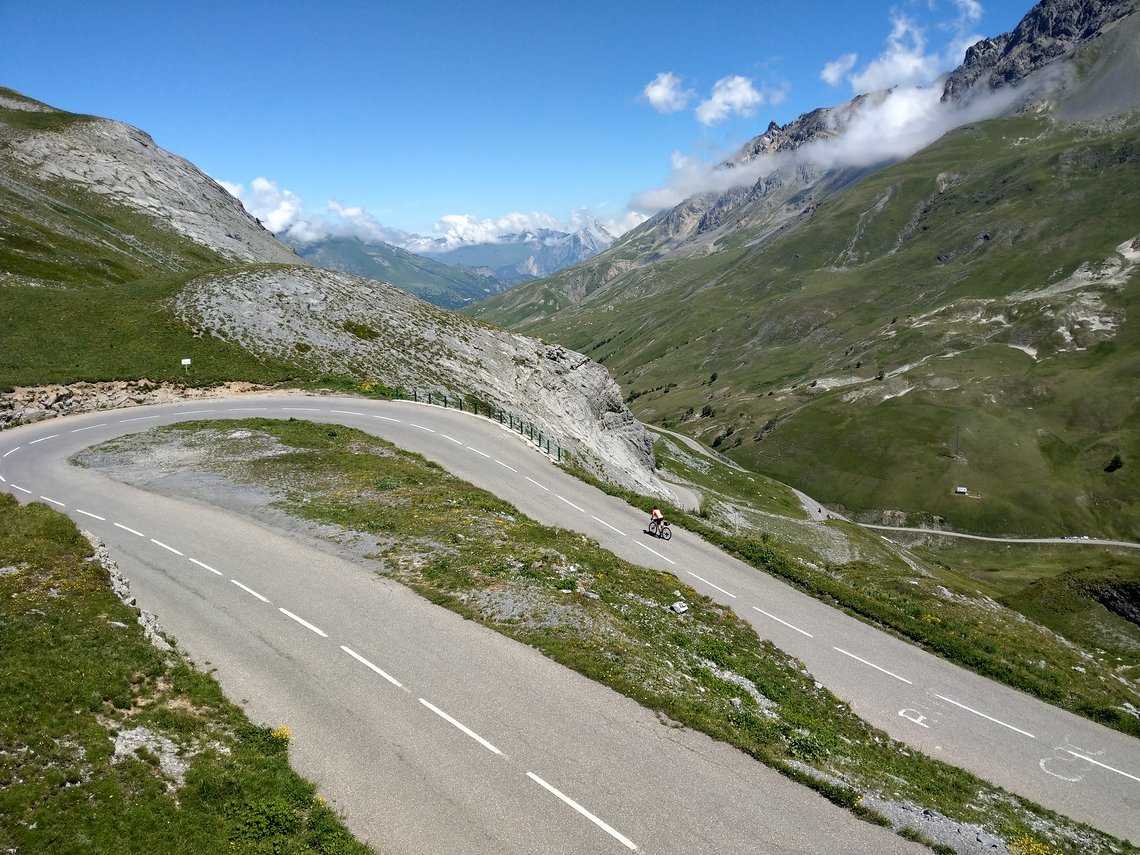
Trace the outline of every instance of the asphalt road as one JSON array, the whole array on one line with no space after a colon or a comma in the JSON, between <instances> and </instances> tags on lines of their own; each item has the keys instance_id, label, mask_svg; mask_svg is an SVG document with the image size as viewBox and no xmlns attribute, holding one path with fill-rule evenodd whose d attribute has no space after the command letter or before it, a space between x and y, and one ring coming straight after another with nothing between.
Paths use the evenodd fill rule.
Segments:
<instances>
[{"instance_id":1,"label":"asphalt road","mask_svg":"<svg viewBox=\"0 0 1140 855\"><path fill-rule=\"evenodd\" d=\"M466 414L402 402L268 396L142 408L55 420L0 433L0 487L58 507L107 540L139 599L199 661L211 662L227 692L263 723L288 722L295 732L293 759L346 812L354 830L383 851L624 851L628 845L654 851L866 852L911 851L910 844L857 821L737 753L691 733L666 728L641 708L521 647L445 612L335 556L304 547L284 535L197 503L153 496L65 464L71 453L109 437L187 418L300 417L360 427L437 461L461 477L497 493L537 520L583 531L620 556L670 572L735 610L780 647L802 659L814 675L870 722L909 744L1081 821L1140 844L1140 742L966 672L844 615L748 567L680 530L668 544L644 535L644 514L575 480L498 425Z\"/></svg>"}]
</instances>

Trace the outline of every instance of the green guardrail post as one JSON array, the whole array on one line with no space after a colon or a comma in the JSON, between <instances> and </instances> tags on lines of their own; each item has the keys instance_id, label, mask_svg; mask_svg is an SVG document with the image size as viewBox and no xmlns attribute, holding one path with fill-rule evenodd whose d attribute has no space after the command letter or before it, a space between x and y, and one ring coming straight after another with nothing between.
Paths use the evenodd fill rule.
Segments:
<instances>
[{"instance_id":1,"label":"green guardrail post","mask_svg":"<svg viewBox=\"0 0 1140 855\"><path fill-rule=\"evenodd\" d=\"M513 413L509 415L510 422L509 425L511 430L515 429L514 428L514 420Z\"/></svg>"},{"instance_id":2,"label":"green guardrail post","mask_svg":"<svg viewBox=\"0 0 1140 855\"><path fill-rule=\"evenodd\" d=\"M430 389L428 392L428 398L427 402L428 404L432 404L432 399L433 395Z\"/></svg>"},{"instance_id":3,"label":"green guardrail post","mask_svg":"<svg viewBox=\"0 0 1140 855\"><path fill-rule=\"evenodd\" d=\"M558 462L561 462L562 458L562 450L560 446L560 444L557 448L557 456Z\"/></svg>"}]
</instances>

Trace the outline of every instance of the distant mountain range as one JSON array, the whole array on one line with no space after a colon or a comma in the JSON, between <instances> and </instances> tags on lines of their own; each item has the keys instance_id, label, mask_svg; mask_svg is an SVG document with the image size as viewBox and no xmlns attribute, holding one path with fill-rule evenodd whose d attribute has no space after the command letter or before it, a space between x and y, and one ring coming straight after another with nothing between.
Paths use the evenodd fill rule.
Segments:
<instances>
[{"instance_id":1,"label":"distant mountain range","mask_svg":"<svg viewBox=\"0 0 1140 855\"><path fill-rule=\"evenodd\" d=\"M769 127L714 173L716 188L659 213L592 259L495 296L464 313L586 351L609 367L641 420L690 433L749 467L786 481L866 521L900 520L990 532L1082 531L1140 539L1140 49L1138 0L1045 0L1032 8L1013 31L971 46L962 65L931 89L872 93Z\"/></svg>"},{"instance_id":2,"label":"distant mountain range","mask_svg":"<svg viewBox=\"0 0 1140 855\"><path fill-rule=\"evenodd\" d=\"M493 241L458 243L440 238L414 237L400 246L378 240L368 240L357 237L330 237L294 245L298 254L319 267L386 282L442 307L453 309L498 294L515 284L545 276L594 257L612 244L615 238L593 219L585 227L570 233L547 228L500 235Z\"/></svg>"}]
</instances>

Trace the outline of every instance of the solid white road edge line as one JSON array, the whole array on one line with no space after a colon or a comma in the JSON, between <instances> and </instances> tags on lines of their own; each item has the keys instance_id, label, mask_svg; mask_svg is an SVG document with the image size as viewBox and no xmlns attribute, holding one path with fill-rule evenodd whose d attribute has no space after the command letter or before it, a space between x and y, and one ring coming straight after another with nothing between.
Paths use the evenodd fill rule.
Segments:
<instances>
[{"instance_id":1,"label":"solid white road edge line","mask_svg":"<svg viewBox=\"0 0 1140 855\"><path fill-rule=\"evenodd\" d=\"M229 579L235 585L263 602L269 603L270 602L267 598L235 579Z\"/></svg>"},{"instance_id":2,"label":"solid white road edge line","mask_svg":"<svg viewBox=\"0 0 1140 855\"><path fill-rule=\"evenodd\" d=\"M327 639L328 635L325 632L314 625L306 621L288 610L279 607L279 611L288 617L322 637Z\"/></svg>"},{"instance_id":3,"label":"solid white road edge line","mask_svg":"<svg viewBox=\"0 0 1140 855\"><path fill-rule=\"evenodd\" d=\"M751 607L757 611L785 626L810 638L815 638L812 634L789 623L755 606Z\"/></svg>"},{"instance_id":4,"label":"solid white road edge line","mask_svg":"<svg viewBox=\"0 0 1140 855\"><path fill-rule=\"evenodd\" d=\"M223 573L208 565L198 560L193 558L187 559L192 563L209 571L219 576L223 576Z\"/></svg>"},{"instance_id":5,"label":"solid white road edge line","mask_svg":"<svg viewBox=\"0 0 1140 855\"><path fill-rule=\"evenodd\" d=\"M536 481L528 476L524 476L526 480L539 487L545 491L549 492L549 488Z\"/></svg>"},{"instance_id":6,"label":"solid white road edge line","mask_svg":"<svg viewBox=\"0 0 1140 855\"><path fill-rule=\"evenodd\" d=\"M1067 753L1084 760L1097 766L1113 772L1136 781L1140 783L1140 778L1129 773L1114 768L1085 755L1073 751L1069 749L1064 749Z\"/></svg>"},{"instance_id":7,"label":"solid white road edge line","mask_svg":"<svg viewBox=\"0 0 1140 855\"><path fill-rule=\"evenodd\" d=\"M403 688L402 684L393 677L368 660L342 644L341 649L359 662L367 667L394 685L399 688Z\"/></svg>"},{"instance_id":8,"label":"solid white road edge line","mask_svg":"<svg viewBox=\"0 0 1140 855\"><path fill-rule=\"evenodd\" d=\"M78 513L102 521L106 521L106 518L90 512L77 508L76 511Z\"/></svg>"},{"instance_id":9,"label":"solid white road edge line","mask_svg":"<svg viewBox=\"0 0 1140 855\"><path fill-rule=\"evenodd\" d=\"M426 707L495 754L502 755L502 752L492 744L442 710L432 704L423 698L419 698L419 702Z\"/></svg>"},{"instance_id":10,"label":"solid white road edge line","mask_svg":"<svg viewBox=\"0 0 1140 855\"><path fill-rule=\"evenodd\" d=\"M586 513L586 511L582 508L565 498L557 494L556 493L556 497L571 507L579 511L579 512Z\"/></svg>"},{"instance_id":11,"label":"solid white road edge line","mask_svg":"<svg viewBox=\"0 0 1140 855\"><path fill-rule=\"evenodd\" d=\"M140 537L146 537L142 533L120 523L116 522L114 526Z\"/></svg>"},{"instance_id":12,"label":"solid white road edge line","mask_svg":"<svg viewBox=\"0 0 1140 855\"><path fill-rule=\"evenodd\" d=\"M594 520L609 528L625 538L626 534L609 523L595 516L591 515Z\"/></svg>"},{"instance_id":13,"label":"solid white road edge line","mask_svg":"<svg viewBox=\"0 0 1140 855\"><path fill-rule=\"evenodd\" d=\"M637 540L633 541L638 545L660 558L666 561L670 564L675 566L675 562L653 549L649 547Z\"/></svg>"},{"instance_id":14,"label":"solid white road edge line","mask_svg":"<svg viewBox=\"0 0 1140 855\"><path fill-rule=\"evenodd\" d=\"M692 576L707 585L734 599L738 597L737 596L706 579L691 571L686 571Z\"/></svg>"},{"instance_id":15,"label":"solid white road edge line","mask_svg":"<svg viewBox=\"0 0 1140 855\"><path fill-rule=\"evenodd\" d=\"M162 542L155 539L151 538L151 542L171 552L176 555L180 556L185 557L183 553L176 549Z\"/></svg>"},{"instance_id":16,"label":"solid white road edge line","mask_svg":"<svg viewBox=\"0 0 1140 855\"><path fill-rule=\"evenodd\" d=\"M1036 738L1034 735L1009 724L992 717L949 698L938 694L934 694L935 697L952 704L962 709L1026 736L1030 738Z\"/></svg>"},{"instance_id":17,"label":"solid white road edge line","mask_svg":"<svg viewBox=\"0 0 1140 855\"><path fill-rule=\"evenodd\" d=\"M570 798L533 773L528 771L527 776L609 834L631 850L636 851L638 847L630 840Z\"/></svg>"},{"instance_id":18,"label":"solid white road edge line","mask_svg":"<svg viewBox=\"0 0 1140 855\"><path fill-rule=\"evenodd\" d=\"M833 649L843 654L894 678L910 685L913 685L912 681L887 670L852 653L837 647L833 647Z\"/></svg>"}]
</instances>

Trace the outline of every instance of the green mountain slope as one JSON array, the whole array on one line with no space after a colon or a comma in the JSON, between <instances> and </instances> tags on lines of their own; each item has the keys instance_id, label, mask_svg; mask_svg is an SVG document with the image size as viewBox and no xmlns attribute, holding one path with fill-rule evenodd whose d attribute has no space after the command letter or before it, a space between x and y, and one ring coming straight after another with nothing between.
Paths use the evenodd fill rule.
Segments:
<instances>
[{"instance_id":1,"label":"green mountain slope","mask_svg":"<svg viewBox=\"0 0 1140 855\"><path fill-rule=\"evenodd\" d=\"M705 255L645 264L637 258L638 233L593 261L483 303L472 313L585 351L611 368L641 418L701 437L744 464L801 487L826 502L875 519L896 508L914 520L942 517L953 527L986 532L1089 533L1140 539L1140 337L1134 268L1140 258L1140 125L1135 118L1064 126L1042 116L1021 116L962 127L910 159L877 172L819 203L808 220L773 236L764 221L739 226Z\"/></svg>"},{"instance_id":2,"label":"green mountain slope","mask_svg":"<svg viewBox=\"0 0 1140 855\"><path fill-rule=\"evenodd\" d=\"M391 284L443 308L453 309L500 292L508 286L494 275L469 268L448 265L379 241L364 241L354 237L325 238L318 243L298 246L298 255L325 269L350 273Z\"/></svg>"}]
</instances>

